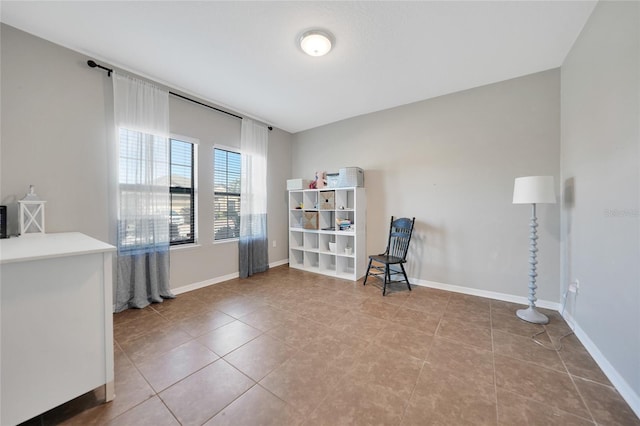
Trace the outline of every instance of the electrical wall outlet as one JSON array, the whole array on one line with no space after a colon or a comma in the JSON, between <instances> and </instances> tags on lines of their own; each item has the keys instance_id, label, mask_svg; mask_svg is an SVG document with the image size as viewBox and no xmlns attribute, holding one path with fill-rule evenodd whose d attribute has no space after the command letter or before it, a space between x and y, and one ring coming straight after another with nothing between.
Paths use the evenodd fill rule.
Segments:
<instances>
[{"instance_id":1,"label":"electrical wall outlet","mask_svg":"<svg viewBox=\"0 0 640 426\"><path fill-rule=\"evenodd\" d=\"M272 243L272 247L274 248L278 247L277 246L276 240L273 240Z\"/></svg>"},{"instance_id":2,"label":"electrical wall outlet","mask_svg":"<svg viewBox=\"0 0 640 426\"><path fill-rule=\"evenodd\" d=\"M578 278L571 283L569 285L569 291L572 293L577 293L580 285Z\"/></svg>"}]
</instances>

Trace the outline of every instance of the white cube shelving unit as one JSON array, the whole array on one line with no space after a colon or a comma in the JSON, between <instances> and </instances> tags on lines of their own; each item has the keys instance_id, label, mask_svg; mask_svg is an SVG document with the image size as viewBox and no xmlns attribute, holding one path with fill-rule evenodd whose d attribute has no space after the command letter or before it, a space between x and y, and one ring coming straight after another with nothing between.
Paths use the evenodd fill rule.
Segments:
<instances>
[{"instance_id":1,"label":"white cube shelving unit","mask_svg":"<svg viewBox=\"0 0 640 426\"><path fill-rule=\"evenodd\" d=\"M355 281L364 276L366 269L366 196L364 188L349 187L343 188L296 190L289 191L289 267ZM352 224L350 230L340 230L336 221L348 219ZM334 248L333 252L330 248L330 242Z\"/></svg>"}]
</instances>

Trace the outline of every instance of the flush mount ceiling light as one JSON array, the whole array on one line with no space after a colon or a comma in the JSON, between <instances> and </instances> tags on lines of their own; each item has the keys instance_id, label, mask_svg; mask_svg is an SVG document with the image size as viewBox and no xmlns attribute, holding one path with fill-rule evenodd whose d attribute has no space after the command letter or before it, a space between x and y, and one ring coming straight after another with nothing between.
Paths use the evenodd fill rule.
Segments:
<instances>
[{"instance_id":1,"label":"flush mount ceiling light","mask_svg":"<svg viewBox=\"0 0 640 426\"><path fill-rule=\"evenodd\" d=\"M328 32L323 30L313 29L315 30L306 31L300 38L300 48L306 53L311 56L322 56L326 54L331 50L333 43L333 36Z\"/></svg>"}]
</instances>

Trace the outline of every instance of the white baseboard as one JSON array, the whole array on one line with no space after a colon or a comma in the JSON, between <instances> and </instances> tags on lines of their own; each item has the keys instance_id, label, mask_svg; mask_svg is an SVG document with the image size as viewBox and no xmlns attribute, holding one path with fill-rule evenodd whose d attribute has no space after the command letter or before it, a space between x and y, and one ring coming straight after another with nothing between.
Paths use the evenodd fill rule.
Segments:
<instances>
[{"instance_id":1,"label":"white baseboard","mask_svg":"<svg viewBox=\"0 0 640 426\"><path fill-rule=\"evenodd\" d=\"M637 416L640 417L640 397L627 382L610 363L595 344L589 337L587 333L582 329L569 312L565 311L563 316L568 324L573 325L574 333L613 385Z\"/></svg>"},{"instance_id":2,"label":"white baseboard","mask_svg":"<svg viewBox=\"0 0 640 426\"><path fill-rule=\"evenodd\" d=\"M528 300L526 297L472 288L436 282L432 281L422 280L415 278L410 278L411 285L412 284L459 293L494 299L504 301L525 305L528 305ZM543 300L538 300L535 304L539 307L559 311L560 307L560 303Z\"/></svg>"},{"instance_id":3,"label":"white baseboard","mask_svg":"<svg viewBox=\"0 0 640 426\"><path fill-rule=\"evenodd\" d=\"M239 272L226 275L217 277L203 281L186 285L171 290L176 295L195 290L226 281L239 277Z\"/></svg>"},{"instance_id":4,"label":"white baseboard","mask_svg":"<svg viewBox=\"0 0 640 426\"><path fill-rule=\"evenodd\" d=\"M226 281L240 277L238 271L236 273L229 274L213 278L203 281L186 285L171 290L176 295L195 290ZM288 259L285 259L270 263L269 266L271 268L283 265L288 263Z\"/></svg>"},{"instance_id":5,"label":"white baseboard","mask_svg":"<svg viewBox=\"0 0 640 426\"><path fill-rule=\"evenodd\" d=\"M271 268L284 265L289 263L289 258L270 263L269 266Z\"/></svg>"}]
</instances>

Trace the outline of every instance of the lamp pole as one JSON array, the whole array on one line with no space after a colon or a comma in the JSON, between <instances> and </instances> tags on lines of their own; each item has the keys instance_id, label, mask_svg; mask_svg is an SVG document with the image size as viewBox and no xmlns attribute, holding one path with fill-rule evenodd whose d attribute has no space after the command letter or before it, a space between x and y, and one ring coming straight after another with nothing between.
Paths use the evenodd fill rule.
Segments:
<instances>
[{"instance_id":1,"label":"lamp pole","mask_svg":"<svg viewBox=\"0 0 640 426\"><path fill-rule=\"evenodd\" d=\"M529 308L517 310L516 315L521 319L530 323L543 324L547 324L549 321L548 317L536 310L535 302L537 301L536 294L537 284L536 286L537 268L537 238L538 240L537 231L536 203L532 203L532 210L530 224L530 233L529 237L530 241L529 250L529 296L528 294Z\"/></svg>"}]
</instances>

